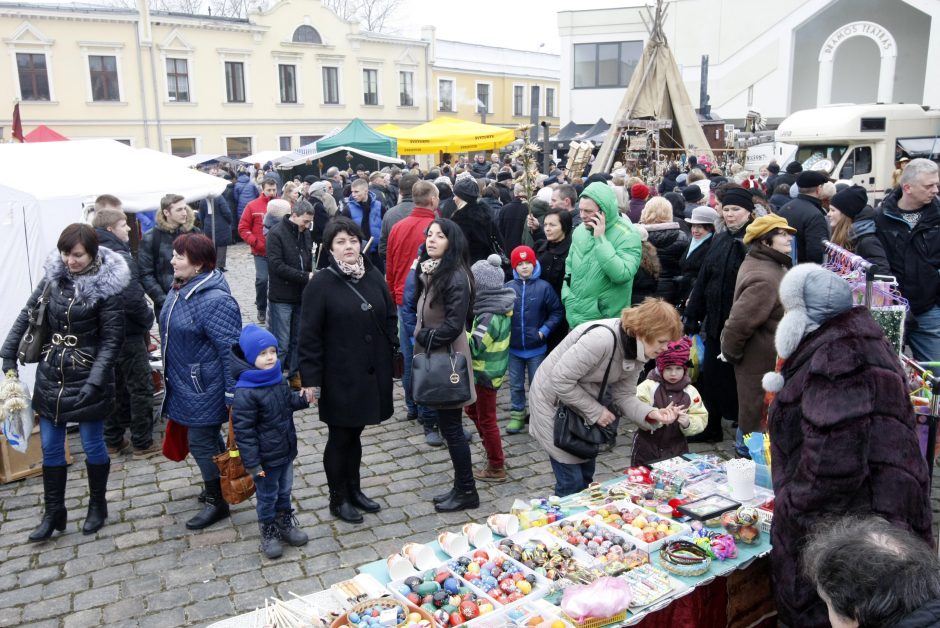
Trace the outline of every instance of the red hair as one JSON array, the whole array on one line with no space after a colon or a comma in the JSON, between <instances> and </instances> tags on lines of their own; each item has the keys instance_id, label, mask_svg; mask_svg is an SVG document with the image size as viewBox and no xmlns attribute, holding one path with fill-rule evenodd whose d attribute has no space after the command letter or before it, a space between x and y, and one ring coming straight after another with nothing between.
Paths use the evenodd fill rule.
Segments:
<instances>
[{"instance_id":1,"label":"red hair","mask_svg":"<svg viewBox=\"0 0 940 628\"><path fill-rule=\"evenodd\" d=\"M173 250L179 254L186 256L190 264L200 267L202 272L208 272L216 269L216 249L213 243L208 237L203 234L191 233L186 233L177 237L173 243Z\"/></svg>"}]
</instances>

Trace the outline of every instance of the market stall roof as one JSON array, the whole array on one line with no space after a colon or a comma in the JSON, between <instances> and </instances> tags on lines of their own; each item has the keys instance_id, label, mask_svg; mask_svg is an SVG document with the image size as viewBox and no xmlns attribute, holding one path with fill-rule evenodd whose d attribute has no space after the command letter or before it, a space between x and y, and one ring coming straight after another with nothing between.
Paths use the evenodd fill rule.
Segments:
<instances>
[{"instance_id":1,"label":"market stall roof","mask_svg":"<svg viewBox=\"0 0 940 628\"><path fill-rule=\"evenodd\" d=\"M338 147L349 147L358 151L368 151L369 153L392 157L397 155L395 139L377 132L360 119L356 117L340 132L330 137L322 139L317 142L317 151L321 152Z\"/></svg>"},{"instance_id":2,"label":"market stall roof","mask_svg":"<svg viewBox=\"0 0 940 628\"><path fill-rule=\"evenodd\" d=\"M395 124L388 123L378 126L374 128L375 131L384 135L397 139L398 135L406 131L405 128Z\"/></svg>"},{"instance_id":3,"label":"market stall roof","mask_svg":"<svg viewBox=\"0 0 940 628\"><path fill-rule=\"evenodd\" d=\"M576 136L581 134L591 128L592 124L577 124L572 121L570 121L560 129L555 136L551 137L549 141L556 142L563 142L573 140Z\"/></svg>"},{"instance_id":4,"label":"market stall roof","mask_svg":"<svg viewBox=\"0 0 940 628\"><path fill-rule=\"evenodd\" d=\"M338 146L330 149L311 153L297 155L294 159L277 164L278 169L286 170L298 166L302 165L309 161L313 162L321 158L343 151L348 151L360 156L365 159L369 159L392 164L404 164L405 162L397 157L374 153L353 147L349 146Z\"/></svg>"},{"instance_id":5,"label":"market stall roof","mask_svg":"<svg viewBox=\"0 0 940 628\"><path fill-rule=\"evenodd\" d=\"M398 153L406 155L432 154L440 151L451 152L464 152L490 150L502 147L515 141L515 131L492 125L486 125L445 116L404 131L398 135Z\"/></svg>"},{"instance_id":6,"label":"market stall roof","mask_svg":"<svg viewBox=\"0 0 940 628\"><path fill-rule=\"evenodd\" d=\"M585 131L571 139L578 141L590 141L596 144L601 144L604 140L611 125L602 118L599 118L595 124Z\"/></svg>"},{"instance_id":7,"label":"market stall roof","mask_svg":"<svg viewBox=\"0 0 940 628\"><path fill-rule=\"evenodd\" d=\"M45 125L39 125L24 136L24 141L28 143L54 142L61 141L67 141L70 139Z\"/></svg>"},{"instance_id":8,"label":"market stall roof","mask_svg":"<svg viewBox=\"0 0 940 628\"><path fill-rule=\"evenodd\" d=\"M293 151L269 150L267 151L259 151L259 152L238 160L244 163L251 164L261 164L262 166L269 162L278 163L278 161L291 154Z\"/></svg>"},{"instance_id":9,"label":"market stall roof","mask_svg":"<svg viewBox=\"0 0 940 628\"><path fill-rule=\"evenodd\" d=\"M229 163L237 161L230 158L224 155L214 154L202 154L198 153L182 158L192 166L212 162L224 162Z\"/></svg>"}]
</instances>

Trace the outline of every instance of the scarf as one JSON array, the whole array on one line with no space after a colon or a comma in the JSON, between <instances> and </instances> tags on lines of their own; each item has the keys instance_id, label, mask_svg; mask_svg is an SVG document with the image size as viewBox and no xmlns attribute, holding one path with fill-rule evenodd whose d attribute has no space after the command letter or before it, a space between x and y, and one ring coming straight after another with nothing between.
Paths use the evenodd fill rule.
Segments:
<instances>
[{"instance_id":1,"label":"scarf","mask_svg":"<svg viewBox=\"0 0 940 628\"><path fill-rule=\"evenodd\" d=\"M69 279L73 280L78 277L86 275L93 275L98 273L103 263L103 259L100 252L91 263L84 269L76 273L69 272L66 264L66 271Z\"/></svg>"},{"instance_id":2,"label":"scarf","mask_svg":"<svg viewBox=\"0 0 940 628\"><path fill-rule=\"evenodd\" d=\"M713 233L709 232L703 237L699 239L692 239L689 245L688 250L686 254L686 258L690 257L695 250L713 236Z\"/></svg>"},{"instance_id":3,"label":"scarf","mask_svg":"<svg viewBox=\"0 0 940 628\"><path fill-rule=\"evenodd\" d=\"M363 256L361 254L357 259L356 263L352 264L349 264L335 258L334 259L339 270L345 275L357 280L361 279L365 273L365 268Z\"/></svg>"},{"instance_id":4,"label":"scarf","mask_svg":"<svg viewBox=\"0 0 940 628\"><path fill-rule=\"evenodd\" d=\"M430 258L420 263L421 270L424 274L429 275L433 274L439 265L441 260L437 259Z\"/></svg>"},{"instance_id":5,"label":"scarf","mask_svg":"<svg viewBox=\"0 0 940 628\"><path fill-rule=\"evenodd\" d=\"M274 366L267 370L251 369L245 371L241 373L235 387L238 388L256 388L273 386L278 384L284 380L279 359Z\"/></svg>"},{"instance_id":6,"label":"scarf","mask_svg":"<svg viewBox=\"0 0 940 628\"><path fill-rule=\"evenodd\" d=\"M505 314L513 310L516 294L513 288L490 289L476 292L473 307L473 312L474 316L487 313L496 314Z\"/></svg>"},{"instance_id":7,"label":"scarf","mask_svg":"<svg viewBox=\"0 0 940 628\"><path fill-rule=\"evenodd\" d=\"M736 226L732 226L725 223L725 225L731 233L737 233L746 227L751 222L749 221L742 224Z\"/></svg>"},{"instance_id":8,"label":"scarf","mask_svg":"<svg viewBox=\"0 0 940 628\"><path fill-rule=\"evenodd\" d=\"M657 408L665 408L671 403L688 408L691 404L691 397L685 392L685 388L691 385L691 381L687 371L679 382L673 384L668 382L663 379L658 369L653 369L647 376L650 380L660 383L655 392L652 405Z\"/></svg>"}]
</instances>

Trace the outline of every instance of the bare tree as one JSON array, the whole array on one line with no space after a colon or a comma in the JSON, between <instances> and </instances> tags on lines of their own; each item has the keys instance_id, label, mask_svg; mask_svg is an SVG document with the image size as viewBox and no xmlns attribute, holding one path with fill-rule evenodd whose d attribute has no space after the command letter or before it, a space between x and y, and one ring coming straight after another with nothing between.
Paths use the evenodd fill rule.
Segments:
<instances>
[{"instance_id":1,"label":"bare tree","mask_svg":"<svg viewBox=\"0 0 940 628\"><path fill-rule=\"evenodd\" d=\"M343 20L350 20L356 17L359 6L359 0L323 0L321 5L332 11Z\"/></svg>"},{"instance_id":2,"label":"bare tree","mask_svg":"<svg viewBox=\"0 0 940 628\"><path fill-rule=\"evenodd\" d=\"M331 10L344 20L358 20L366 31L386 31L390 18L401 6L403 0L323 0L322 5Z\"/></svg>"}]
</instances>

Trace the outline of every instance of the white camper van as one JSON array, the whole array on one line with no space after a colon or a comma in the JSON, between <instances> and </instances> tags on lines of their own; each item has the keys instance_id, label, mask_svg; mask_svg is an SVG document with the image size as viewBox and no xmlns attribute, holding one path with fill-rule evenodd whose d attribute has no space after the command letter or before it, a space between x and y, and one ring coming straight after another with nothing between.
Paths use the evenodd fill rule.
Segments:
<instances>
[{"instance_id":1,"label":"white camper van","mask_svg":"<svg viewBox=\"0 0 940 628\"><path fill-rule=\"evenodd\" d=\"M793 159L800 162L804 169L822 170L837 180L851 181L866 188L873 203L884 197L891 187L892 177L898 159L924 157L940 162L940 110L931 110L915 104L878 104L858 105L846 104L799 111L786 118L780 125L775 134L775 141L798 145Z\"/></svg>"}]
</instances>

